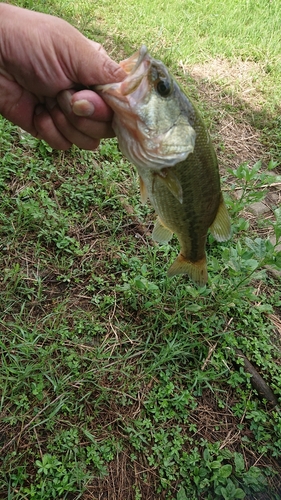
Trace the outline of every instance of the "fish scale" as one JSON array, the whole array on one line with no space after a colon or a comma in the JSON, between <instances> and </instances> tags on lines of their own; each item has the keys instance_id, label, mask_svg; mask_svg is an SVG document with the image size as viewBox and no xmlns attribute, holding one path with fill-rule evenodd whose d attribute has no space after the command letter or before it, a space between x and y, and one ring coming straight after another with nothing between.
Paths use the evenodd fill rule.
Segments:
<instances>
[{"instance_id":1,"label":"fish scale","mask_svg":"<svg viewBox=\"0 0 281 500\"><path fill-rule=\"evenodd\" d=\"M140 186L142 203L149 198L158 216L152 236L158 243L167 243L175 232L180 242L180 253L167 272L169 276L186 273L196 283L201 286L205 285L208 278L205 248L208 228L219 242L230 238L231 230L230 220L221 191L217 158L205 125L196 108L174 80L163 63L151 57L144 45L139 51L120 63L127 75L122 82L96 86L95 89L114 111L113 126L116 133L121 151L137 168L140 178Z\"/></svg>"}]
</instances>

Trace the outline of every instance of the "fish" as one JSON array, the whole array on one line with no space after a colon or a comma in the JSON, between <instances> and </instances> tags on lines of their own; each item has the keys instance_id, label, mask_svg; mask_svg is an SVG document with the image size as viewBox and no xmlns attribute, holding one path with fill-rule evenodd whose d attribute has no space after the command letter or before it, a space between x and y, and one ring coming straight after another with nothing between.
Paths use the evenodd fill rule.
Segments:
<instances>
[{"instance_id":1,"label":"fish","mask_svg":"<svg viewBox=\"0 0 281 500\"><path fill-rule=\"evenodd\" d=\"M121 152L137 169L140 179L140 190L142 204L149 199L158 216L151 237L158 243L167 244L175 233L180 243L180 253L169 269L168 276L187 274L192 281L200 286L204 286L208 280L206 249L208 229L218 242L227 241L231 235L231 224L229 215L222 195L217 157L208 132L196 107L186 95L163 63L150 55L146 46L142 45L138 51L120 63L127 76L120 82L98 85L93 88L113 110L114 114L112 124Z\"/></svg>"}]
</instances>

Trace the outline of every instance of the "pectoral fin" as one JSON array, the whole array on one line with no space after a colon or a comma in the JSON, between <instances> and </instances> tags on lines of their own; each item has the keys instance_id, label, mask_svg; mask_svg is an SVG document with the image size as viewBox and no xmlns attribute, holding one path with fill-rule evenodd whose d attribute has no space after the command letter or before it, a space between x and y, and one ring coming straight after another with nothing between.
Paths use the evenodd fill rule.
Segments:
<instances>
[{"instance_id":1,"label":"pectoral fin","mask_svg":"<svg viewBox=\"0 0 281 500\"><path fill-rule=\"evenodd\" d=\"M210 227L210 230L212 234L217 241L226 241L230 238L231 234L231 224L230 219L224 200L222 196L216 217L214 221Z\"/></svg>"},{"instance_id":2,"label":"pectoral fin","mask_svg":"<svg viewBox=\"0 0 281 500\"><path fill-rule=\"evenodd\" d=\"M156 220L154 228L152 234L152 238L159 243L165 244L169 242L173 235L173 232L163 224L159 217Z\"/></svg>"},{"instance_id":3,"label":"pectoral fin","mask_svg":"<svg viewBox=\"0 0 281 500\"><path fill-rule=\"evenodd\" d=\"M206 262L206 257L196 262L192 262L187 259L180 253L177 258L169 269L167 273L169 277L182 274L187 274L191 280L200 286L204 286L208 279L207 267Z\"/></svg>"},{"instance_id":4,"label":"pectoral fin","mask_svg":"<svg viewBox=\"0 0 281 500\"><path fill-rule=\"evenodd\" d=\"M181 184L178 178L175 173L174 173L170 167L161 170L159 174L157 174L162 180L166 186L175 197L182 205L183 201L183 192Z\"/></svg>"}]
</instances>

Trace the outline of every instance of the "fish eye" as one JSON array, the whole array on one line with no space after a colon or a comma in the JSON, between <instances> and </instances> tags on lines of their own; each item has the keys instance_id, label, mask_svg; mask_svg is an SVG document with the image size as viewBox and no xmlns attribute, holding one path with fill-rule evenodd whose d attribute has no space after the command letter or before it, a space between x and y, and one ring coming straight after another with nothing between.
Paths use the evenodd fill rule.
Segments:
<instances>
[{"instance_id":1,"label":"fish eye","mask_svg":"<svg viewBox=\"0 0 281 500\"><path fill-rule=\"evenodd\" d=\"M169 80L167 79L159 79L156 83L156 87L157 91L162 97L166 97L171 94L172 86Z\"/></svg>"}]
</instances>

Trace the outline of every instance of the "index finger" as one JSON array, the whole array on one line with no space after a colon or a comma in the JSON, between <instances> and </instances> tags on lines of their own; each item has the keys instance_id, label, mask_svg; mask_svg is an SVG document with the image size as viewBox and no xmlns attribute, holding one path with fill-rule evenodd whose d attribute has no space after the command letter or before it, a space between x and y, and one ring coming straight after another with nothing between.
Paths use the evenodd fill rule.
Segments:
<instances>
[{"instance_id":1,"label":"index finger","mask_svg":"<svg viewBox=\"0 0 281 500\"><path fill-rule=\"evenodd\" d=\"M75 82L80 82L84 85L89 86L97 84L102 84L122 81L126 76L126 74L119 64L112 60L105 50L103 46L98 43L84 37L85 43L81 52L81 46L77 44L77 50L79 50L77 57L76 78L71 78ZM89 61L93 61L93 63L89 65ZM73 42L74 48L76 44Z\"/></svg>"}]
</instances>

